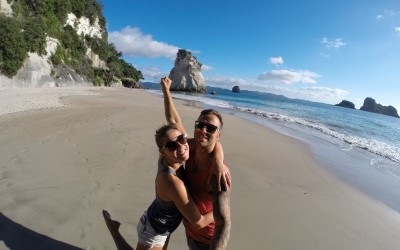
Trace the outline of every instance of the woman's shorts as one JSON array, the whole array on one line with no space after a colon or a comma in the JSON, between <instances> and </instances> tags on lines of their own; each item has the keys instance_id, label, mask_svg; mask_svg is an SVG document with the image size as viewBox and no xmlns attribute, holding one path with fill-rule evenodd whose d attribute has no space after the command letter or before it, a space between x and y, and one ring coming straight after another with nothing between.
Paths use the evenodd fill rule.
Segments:
<instances>
[{"instance_id":1,"label":"woman's shorts","mask_svg":"<svg viewBox=\"0 0 400 250\"><path fill-rule=\"evenodd\" d=\"M148 220L146 211L144 212L139 221L137 227L138 241L143 245L150 248L155 247L163 247L170 233L161 234L155 231Z\"/></svg>"}]
</instances>

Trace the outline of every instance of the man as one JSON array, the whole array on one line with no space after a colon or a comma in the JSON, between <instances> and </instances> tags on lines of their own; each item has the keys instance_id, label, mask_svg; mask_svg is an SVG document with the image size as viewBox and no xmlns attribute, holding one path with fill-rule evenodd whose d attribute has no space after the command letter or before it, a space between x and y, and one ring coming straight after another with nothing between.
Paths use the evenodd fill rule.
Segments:
<instances>
[{"instance_id":1,"label":"man","mask_svg":"<svg viewBox=\"0 0 400 250\"><path fill-rule=\"evenodd\" d=\"M216 153L223 150L219 140L223 123L221 115L215 110L210 109L208 110L203 110L195 123L194 139L189 139L189 145L190 149L189 158L185 165L186 179L188 188L199 209L202 214L213 211L215 223L212 223L201 229L197 229L184 219L183 223L185 227L188 245L190 250L215 249L226 249L229 238L231 225L230 218L230 191L229 187L230 183L230 174L226 167L223 166L223 154ZM165 113L168 123L173 124L185 131L180 117L174 105L170 90L171 80L166 77L161 79L162 90L164 97L164 101ZM211 185L209 184L210 170L216 171L216 175L212 175ZM212 167L216 164L216 168Z\"/></svg>"}]
</instances>

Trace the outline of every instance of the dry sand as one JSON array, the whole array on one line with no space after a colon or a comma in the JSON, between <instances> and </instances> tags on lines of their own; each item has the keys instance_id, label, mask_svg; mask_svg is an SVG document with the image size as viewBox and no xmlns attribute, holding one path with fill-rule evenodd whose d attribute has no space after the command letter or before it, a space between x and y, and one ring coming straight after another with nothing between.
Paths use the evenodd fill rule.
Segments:
<instances>
[{"instance_id":1,"label":"dry sand","mask_svg":"<svg viewBox=\"0 0 400 250\"><path fill-rule=\"evenodd\" d=\"M139 217L154 198L154 181L158 154L154 139L154 130L164 122L163 103L161 98L140 90L91 88L77 91L65 89L41 90L1 90L0 110L13 109L20 111L31 107L19 108L20 103L59 97L64 106L13 113L9 112L0 113L0 136L0 249L116 249L101 216L102 209L107 209L114 218L122 222L121 231L132 245L136 246L136 224ZM400 245L400 217L398 213L354 190L334 177L315 161L306 146L296 140L228 114L224 114L224 126L222 139L226 160L230 167L233 180L231 203L232 217L232 232L228 249L398 249ZM176 102L189 133L193 132L192 125L200 110L182 101ZM183 229L182 225L172 236L169 249L187 249ZM48 106L61 106L57 103Z\"/></svg>"}]
</instances>

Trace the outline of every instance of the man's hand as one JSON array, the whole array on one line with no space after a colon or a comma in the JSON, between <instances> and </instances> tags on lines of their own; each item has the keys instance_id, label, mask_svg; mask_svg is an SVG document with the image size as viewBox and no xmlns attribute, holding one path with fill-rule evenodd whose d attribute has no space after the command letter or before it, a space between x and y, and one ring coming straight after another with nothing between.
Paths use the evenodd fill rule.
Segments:
<instances>
[{"instance_id":1,"label":"man's hand","mask_svg":"<svg viewBox=\"0 0 400 250\"><path fill-rule=\"evenodd\" d=\"M224 164L220 164L216 163L214 167L211 168L211 172L210 175L215 175L217 186L219 192L229 190L231 186L231 176L228 167Z\"/></svg>"}]
</instances>

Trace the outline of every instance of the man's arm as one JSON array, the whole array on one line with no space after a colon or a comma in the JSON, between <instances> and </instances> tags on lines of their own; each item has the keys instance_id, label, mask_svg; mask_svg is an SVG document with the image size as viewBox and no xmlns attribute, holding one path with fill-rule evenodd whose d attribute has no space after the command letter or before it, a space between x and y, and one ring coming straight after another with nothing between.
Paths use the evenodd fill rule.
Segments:
<instances>
[{"instance_id":1,"label":"man's arm","mask_svg":"<svg viewBox=\"0 0 400 250\"><path fill-rule=\"evenodd\" d=\"M175 107L170 91L170 87L172 82L168 77L165 77L161 78L161 85L164 99L164 103L165 115L167 122L170 124L176 125L181 131L181 132L186 133L186 131L183 126L181 118Z\"/></svg>"},{"instance_id":2,"label":"man's arm","mask_svg":"<svg viewBox=\"0 0 400 250\"><path fill-rule=\"evenodd\" d=\"M212 185L213 207L213 212L215 223L215 230L210 249L217 250L223 250L227 249L228 242L229 240L231 227L230 212L230 188L226 191L219 192L216 178L213 176L211 181Z\"/></svg>"}]
</instances>

